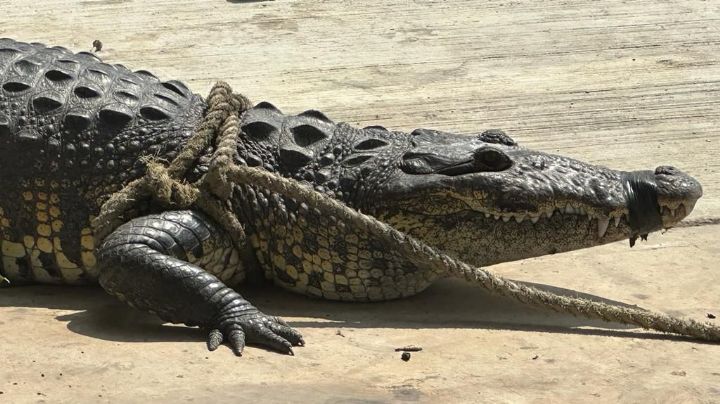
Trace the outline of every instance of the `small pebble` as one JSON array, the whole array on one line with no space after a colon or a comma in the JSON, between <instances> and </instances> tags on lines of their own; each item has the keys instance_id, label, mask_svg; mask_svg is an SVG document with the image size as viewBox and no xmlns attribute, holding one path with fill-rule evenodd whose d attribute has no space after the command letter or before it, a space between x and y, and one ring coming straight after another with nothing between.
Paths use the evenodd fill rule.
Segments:
<instances>
[{"instance_id":1,"label":"small pebble","mask_svg":"<svg viewBox=\"0 0 720 404\"><path fill-rule=\"evenodd\" d=\"M715 319L716 317L715 315L711 313L707 313L706 315L708 319Z\"/></svg>"},{"instance_id":2,"label":"small pebble","mask_svg":"<svg viewBox=\"0 0 720 404\"><path fill-rule=\"evenodd\" d=\"M401 356L401 359L406 362L410 360L411 356L411 353L409 352L403 352Z\"/></svg>"},{"instance_id":3,"label":"small pebble","mask_svg":"<svg viewBox=\"0 0 720 404\"><path fill-rule=\"evenodd\" d=\"M672 371L671 374L675 376L686 376L686 372L684 371Z\"/></svg>"},{"instance_id":4,"label":"small pebble","mask_svg":"<svg viewBox=\"0 0 720 404\"><path fill-rule=\"evenodd\" d=\"M96 40L93 41L92 45L94 49L94 51L98 52L102 50L103 45L101 41L96 39Z\"/></svg>"}]
</instances>

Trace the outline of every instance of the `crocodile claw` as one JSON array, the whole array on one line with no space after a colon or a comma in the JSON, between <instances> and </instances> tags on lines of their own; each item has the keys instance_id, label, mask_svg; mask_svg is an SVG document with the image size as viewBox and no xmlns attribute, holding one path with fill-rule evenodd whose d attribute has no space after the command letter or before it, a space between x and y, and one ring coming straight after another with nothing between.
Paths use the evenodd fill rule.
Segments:
<instances>
[{"instance_id":1,"label":"crocodile claw","mask_svg":"<svg viewBox=\"0 0 720 404\"><path fill-rule=\"evenodd\" d=\"M235 354L241 357L246 343L263 346L278 352L294 356L292 346L304 346L304 341L301 334L288 326L286 322L278 317L265 315L261 313L248 314L224 319L218 327L211 330L208 335L207 346L210 351L216 350L224 341L228 343Z\"/></svg>"}]
</instances>

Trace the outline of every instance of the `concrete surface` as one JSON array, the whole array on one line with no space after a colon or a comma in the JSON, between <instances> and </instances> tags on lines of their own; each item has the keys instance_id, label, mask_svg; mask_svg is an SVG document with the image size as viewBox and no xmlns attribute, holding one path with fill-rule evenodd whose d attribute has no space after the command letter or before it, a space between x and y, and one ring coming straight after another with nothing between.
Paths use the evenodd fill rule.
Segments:
<instances>
[{"instance_id":1,"label":"concrete surface","mask_svg":"<svg viewBox=\"0 0 720 404\"><path fill-rule=\"evenodd\" d=\"M100 55L108 61L153 71L161 77L182 79L203 95L217 78L226 80L254 100L270 100L287 112L317 107L335 119L362 125L375 123L398 129L429 127L470 133L493 127L504 128L525 145L623 169L643 169L671 163L700 178L707 194L697 205L693 218L720 217L720 129L720 66L720 8L717 1L380 1L274 1L4 0L0 35L89 51L95 38L105 43ZM471 285L449 280L412 299L390 303L354 305L314 301L272 289L245 292L265 312L282 315L303 332L309 345L290 358L251 347L240 360L224 349L208 354L197 330L167 325L127 308L93 288L26 287L0 291L0 402L211 402L465 402L720 402L720 347L539 312L488 296ZM492 269L512 278L564 288L700 320L708 313L720 314L720 276L718 272L720 225L671 230L631 249L622 244L496 266ZM409 344L425 348L404 363L392 348Z\"/></svg>"}]
</instances>

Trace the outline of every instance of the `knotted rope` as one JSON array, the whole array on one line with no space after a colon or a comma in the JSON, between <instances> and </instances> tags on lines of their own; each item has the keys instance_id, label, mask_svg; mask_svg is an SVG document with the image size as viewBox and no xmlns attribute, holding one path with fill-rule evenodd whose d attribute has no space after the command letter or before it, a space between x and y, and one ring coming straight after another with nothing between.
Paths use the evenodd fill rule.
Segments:
<instances>
[{"instance_id":1,"label":"knotted rope","mask_svg":"<svg viewBox=\"0 0 720 404\"><path fill-rule=\"evenodd\" d=\"M138 201L149 199L168 209L187 209L194 205L224 226L238 247L244 243L244 230L227 205L230 194L231 184L220 180L224 172L231 164L239 130L239 116L252 106L251 102L242 95L233 93L231 88L227 83L219 82L213 86L207 100L208 110L201 124L180 153L166 168L162 163L145 157L146 175L131 182L121 190L113 194L101 207L99 215L93 219L92 224L98 242L102 241L116 227L130 219L128 213L132 211ZM208 173L195 184L189 184L183 180L187 172L200 156L214 141L215 150L210 163Z\"/></svg>"},{"instance_id":2,"label":"knotted rope","mask_svg":"<svg viewBox=\"0 0 720 404\"><path fill-rule=\"evenodd\" d=\"M635 308L616 306L577 297L563 296L507 280L488 271L456 260L370 216L361 213L336 200L294 181L262 169L234 164L232 157L236 150L241 116L250 106L249 100L234 93L227 84L221 82L214 86L208 99L209 109L204 121L186 147L167 168L158 162L149 161L146 176L131 183L113 196L102 206L100 214L93 223L98 239L102 240L114 227L127 220L125 216L138 199L150 198L168 208L179 209L193 206L211 216L229 232L239 247L245 242L243 229L228 205L233 184L241 184L262 188L320 209L328 216L333 216L340 222L376 237L406 257L411 257L424 270L462 278L479 285L494 294L509 297L527 305L548 308L557 312L633 325L668 333L673 333L709 341L720 341L720 328L690 319L680 319L663 314ZM187 184L182 178L204 149L214 141L216 146L207 174L195 184Z\"/></svg>"}]
</instances>

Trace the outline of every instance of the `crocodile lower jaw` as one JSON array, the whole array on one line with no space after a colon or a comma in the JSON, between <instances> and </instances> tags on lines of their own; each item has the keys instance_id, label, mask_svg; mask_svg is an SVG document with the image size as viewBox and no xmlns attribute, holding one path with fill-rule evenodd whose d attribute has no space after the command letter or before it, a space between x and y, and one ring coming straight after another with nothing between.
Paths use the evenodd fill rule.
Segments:
<instances>
[{"instance_id":1,"label":"crocodile lower jaw","mask_svg":"<svg viewBox=\"0 0 720 404\"><path fill-rule=\"evenodd\" d=\"M475 210L483 214L485 218L490 218L507 223L512 220L518 223L529 221L536 224L545 219L549 219L556 215L579 217L589 221L595 220L597 227L597 234L598 238L602 238L606 233L611 223L617 228L621 223L628 224L628 209L619 209L607 215L593 212L582 207L577 207L569 203L562 207L558 207L544 211L531 213L523 212L495 212L484 210ZM660 203L664 227L669 228L687 216L687 212L692 210L692 206L687 209L684 203L677 204L673 206L667 205Z\"/></svg>"}]
</instances>

